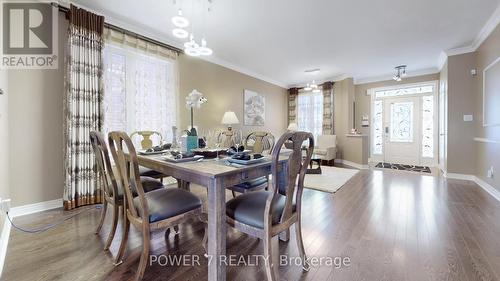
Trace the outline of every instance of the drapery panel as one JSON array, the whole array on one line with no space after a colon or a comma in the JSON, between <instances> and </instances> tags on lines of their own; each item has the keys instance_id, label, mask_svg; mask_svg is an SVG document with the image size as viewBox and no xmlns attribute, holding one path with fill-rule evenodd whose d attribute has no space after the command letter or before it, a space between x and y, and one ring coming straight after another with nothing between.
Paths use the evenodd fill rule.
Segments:
<instances>
[{"instance_id":1,"label":"drapery panel","mask_svg":"<svg viewBox=\"0 0 500 281\"><path fill-rule=\"evenodd\" d=\"M104 17L89 12L83 9L71 5L69 13L68 45L66 61L66 91L64 105L65 118L64 122L65 154L65 173L64 208L68 210L81 206L102 202L100 183L93 152L90 142L90 131L101 131L103 123L103 115L102 58Z\"/></svg>"},{"instance_id":2,"label":"drapery panel","mask_svg":"<svg viewBox=\"0 0 500 281\"><path fill-rule=\"evenodd\" d=\"M322 84L323 100L323 114L322 135L330 135L334 134L334 121L333 114L334 110L333 95L333 82L326 82Z\"/></svg>"},{"instance_id":3,"label":"drapery panel","mask_svg":"<svg viewBox=\"0 0 500 281\"><path fill-rule=\"evenodd\" d=\"M298 88L290 88L288 92L288 126L292 123L297 123L296 116L297 118L296 104L297 106L297 98L299 90Z\"/></svg>"}]
</instances>

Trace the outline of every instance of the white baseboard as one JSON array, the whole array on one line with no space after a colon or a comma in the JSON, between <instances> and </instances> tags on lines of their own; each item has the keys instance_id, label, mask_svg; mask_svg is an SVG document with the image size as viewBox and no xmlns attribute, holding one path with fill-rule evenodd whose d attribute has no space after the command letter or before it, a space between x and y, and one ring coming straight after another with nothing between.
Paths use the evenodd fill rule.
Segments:
<instances>
[{"instance_id":1,"label":"white baseboard","mask_svg":"<svg viewBox=\"0 0 500 281\"><path fill-rule=\"evenodd\" d=\"M496 189L488 183L481 179L476 176L474 176L474 182L477 184L481 187L492 196L499 201L500 201L500 191Z\"/></svg>"},{"instance_id":2,"label":"white baseboard","mask_svg":"<svg viewBox=\"0 0 500 281\"><path fill-rule=\"evenodd\" d=\"M445 173L443 176L447 178L453 179L464 180L472 181L478 185L485 191L493 197L499 201L500 201L500 191L495 188L491 185L478 177L474 175L465 174L449 173Z\"/></svg>"},{"instance_id":3,"label":"white baseboard","mask_svg":"<svg viewBox=\"0 0 500 281\"><path fill-rule=\"evenodd\" d=\"M336 163L345 164L345 165L353 167L359 169L369 169L369 165L365 165L357 163L342 159L335 159L334 162Z\"/></svg>"},{"instance_id":4,"label":"white baseboard","mask_svg":"<svg viewBox=\"0 0 500 281\"><path fill-rule=\"evenodd\" d=\"M0 278L2 275L3 269L6 256L7 252L7 248L9 240L11 228L11 225L6 216L4 222L2 229L0 237Z\"/></svg>"},{"instance_id":5,"label":"white baseboard","mask_svg":"<svg viewBox=\"0 0 500 281\"><path fill-rule=\"evenodd\" d=\"M13 218L39 212L53 209L63 207L63 201L61 197L60 199L58 199L47 201L31 204L16 207L12 208L11 209L9 213L12 219Z\"/></svg>"},{"instance_id":6,"label":"white baseboard","mask_svg":"<svg viewBox=\"0 0 500 281\"><path fill-rule=\"evenodd\" d=\"M443 176L447 178L453 179L466 180L473 181L475 180L475 176L473 175L466 174L450 173L444 173Z\"/></svg>"}]
</instances>

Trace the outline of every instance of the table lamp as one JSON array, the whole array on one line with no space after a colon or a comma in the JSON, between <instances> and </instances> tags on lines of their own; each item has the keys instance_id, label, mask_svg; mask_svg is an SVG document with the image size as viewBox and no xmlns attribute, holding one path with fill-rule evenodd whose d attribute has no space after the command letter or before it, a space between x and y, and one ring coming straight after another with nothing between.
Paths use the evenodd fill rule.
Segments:
<instances>
[{"instance_id":1,"label":"table lamp","mask_svg":"<svg viewBox=\"0 0 500 281\"><path fill-rule=\"evenodd\" d=\"M235 124L239 124L239 121L236 115L233 111L228 111L226 112L225 112L221 121L221 124L226 125L228 126L228 130L222 133L224 134L226 138L223 142L223 146L226 147L230 147L234 145L233 142L232 138L233 134L231 125Z\"/></svg>"},{"instance_id":2,"label":"table lamp","mask_svg":"<svg viewBox=\"0 0 500 281\"><path fill-rule=\"evenodd\" d=\"M232 131L232 129L231 125L238 124L239 124L239 121L234 111L228 111L224 113L224 114L221 121L221 124L229 126L228 127L228 131Z\"/></svg>"}]
</instances>

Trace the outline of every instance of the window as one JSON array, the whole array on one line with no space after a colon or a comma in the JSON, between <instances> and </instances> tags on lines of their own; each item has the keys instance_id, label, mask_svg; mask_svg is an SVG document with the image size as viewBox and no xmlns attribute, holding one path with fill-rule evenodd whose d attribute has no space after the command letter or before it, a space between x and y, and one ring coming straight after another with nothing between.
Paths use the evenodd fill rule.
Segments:
<instances>
[{"instance_id":1,"label":"window","mask_svg":"<svg viewBox=\"0 0 500 281\"><path fill-rule=\"evenodd\" d=\"M317 93L309 92L299 92L297 100L297 110L298 130L310 132L313 134L315 139L322 134L323 126L323 94L321 90Z\"/></svg>"},{"instance_id":2,"label":"window","mask_svg":"<svg viewBox=\"0 0 500 281\"><path fill-rule=\"evenodd\" d=\"M104 53L104 130L105 134L111 131L118 130L125 131L130 134L135 131L142 130L151 130L160 132L165 140L172 139L172 132L171 128L177 122L174 62L171 60L143 54L142 52L127 48L122 48L107 44Z\"/></svg>"},{"instance_id":3,"label":"window","mask_svg":"<svg viewBox=\"0 0 500 281\"><path fill-rule=\"evenodd\" d=\"M413 102L397 102L391 104L390 109L391 118L390 123L391 123L390 138L390 142L413 142L413 124L414 126L413 117Z\"/></svg>"},{"instance_id":4,"label":"window","mask_svg":"<svg viewBox=\"0 0 500 281\"><path fill-rule=\"evenodd\" d=\"M433 158L434 156L434 105L433 96L423 96L422 99L422 157Z\"/></svg>"},{"instance_id":5,"label":"window","mask_svg":"<svg viewBox=\"0 0 500 281\"><path fill-rule=\"evenodd\" d=\"M382 155L383 151L383 101L381 100L375 100L374 102L373 111L374 109L373 118L373 154L380 155Z\"/></svg>"}]
</instances>

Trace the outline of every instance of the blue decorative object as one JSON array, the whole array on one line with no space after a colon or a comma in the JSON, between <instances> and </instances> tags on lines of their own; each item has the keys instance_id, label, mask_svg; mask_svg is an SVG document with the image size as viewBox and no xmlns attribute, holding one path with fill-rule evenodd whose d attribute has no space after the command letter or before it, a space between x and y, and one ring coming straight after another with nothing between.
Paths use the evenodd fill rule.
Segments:
<instances>
[{"instance_id":1,"label":"blue decorative object","mask_svg":"<svg viewBox=\"0 0 500 281\"><path fill-rule=\"evenodd\" d=\"M196 136L187 136L187 151L190 152L191 152L191 150L199 148L198 147L198 137Z\"/></svg>"}]
</instances>

